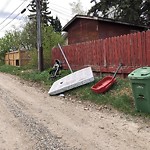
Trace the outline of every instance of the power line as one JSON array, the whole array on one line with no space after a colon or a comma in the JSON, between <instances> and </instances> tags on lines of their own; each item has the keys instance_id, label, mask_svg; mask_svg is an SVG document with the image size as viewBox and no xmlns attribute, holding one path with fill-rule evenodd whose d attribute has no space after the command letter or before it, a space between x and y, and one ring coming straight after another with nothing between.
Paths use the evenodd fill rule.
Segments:
<instances>
[{"instance_id":1,"label":"power line","mask_svg":"<svg viewBox=\"0 0 150 150\"><path fill-rule=\"evenodd\" d=\"M52 8L49 9L52 10L52 15L56 14L55 15L57 16L58 16L58 17L62 22L60 23L66 24L66 22L68 22L72 17L73 16L67 13L65 13L61 11L56 10ZM59 15L57 15L57 14L58 14Z\"/></svg>"},{"instance_id":2,"label":"power line","mask_svg":"<svg viewBox=\"0 0 150 150\"><path fill-rule=\"evenodd\" d=\"M21 12L20 12L9 22L2 28L0 30L1 31L6 27L13 21L21 14L23 14L26 10L26 9L29 5L27 5L26 8L24 8ZM25 0L19 7L14 10L16 10L25 2ZM13 14L12 12L11 14ZM8 19L8 18L7 17L7 19ZM5 20L6 20L6 19L5 18Z\"/></svg>"},{"instance_id":3,"label":"power line","mask_svg":"<svg viewBox=\"0 0 150 150\"><path fill-rule=\"evenodd\" d=\"M66 13L70 13L70 10L64 7L51 3L50 2L50 6L52 4L55 8L57 7L61 8L62 11L63 9L63 13L65 10Z\"/></svg>"},{"instance_id":4,"label":"power line","mask_svg":"<svg viewBox=\"0 0 150 150\"><path fill-rule=\"evenodd\" d=\"M22 6L25 2L24 0L11 14L3 20L0 24L1 26L8 18L9 20L9 18L13 13L14 15L14 12Z\"/></svg>"},{"instance_id":5,"label":"power line","mask_svg":"<svg viewBox=\"0 0 150 150\"><path fill-rule=\"evenodd\" d=\"M15 20L13 19L16 19L20 14L19 12L15 17L2 28L0 30L1 31L6 27L13 21Z\"/></svg>"},{"instance_id":6,"label":"power line","mask_svg":"<svg viewBox=\"0 0 150 150\"><path fill-rule=\"evenodd\" d=\"M52 8L49 8L52 10L62 15L62 14L69 17L73 17L72 16L66 13L64 13L60 11L56 10Z\"/></svg>"}]
</instances>

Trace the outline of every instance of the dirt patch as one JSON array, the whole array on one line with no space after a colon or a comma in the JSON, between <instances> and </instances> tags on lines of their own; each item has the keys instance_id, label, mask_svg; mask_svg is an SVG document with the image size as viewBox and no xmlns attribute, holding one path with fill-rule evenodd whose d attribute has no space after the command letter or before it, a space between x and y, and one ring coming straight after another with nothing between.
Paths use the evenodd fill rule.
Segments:
<instances>
[{"instance_id":1,"label":"dirt patch","mask_svg":"<svg viewBox=\"0 0 150 150\"><path fill-rule=\"evenodd\" d=\"M126 116L106 106L98 107L89 103L83 103L79 100L75 100L70 97L49 96L47 92L42 87L36 86L36 84L31 83L21 80L17 77L11 75L0 73L0 103L1 101L0 110L0 149L14 150L18 149L27 150L27 149L32 150L38 149L40 150L51 149L49 150L58 149L66 149L101 150L109 150L107 149L115 150L120 149L124 150L128 149L133 150L148 150L150 143L150 126L149 122L145 123L142 120L128 116Z\"/></svg>"}]
</instances>

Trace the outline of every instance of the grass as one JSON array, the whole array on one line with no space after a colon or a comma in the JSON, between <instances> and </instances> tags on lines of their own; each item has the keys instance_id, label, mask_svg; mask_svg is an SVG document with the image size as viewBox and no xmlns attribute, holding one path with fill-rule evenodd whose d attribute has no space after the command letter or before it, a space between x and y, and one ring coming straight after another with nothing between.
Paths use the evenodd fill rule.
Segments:
<instances>
[{"instance_id":1,"label":"grass","mask_svg":"<svg viewBox=\"0 0 150 150\"><path fill-rule=\"evenodd\" d=\"M70 90L70 94L75 95L73 96L79 97L83 100L89 100L93 102L94 103L101 105L110 105L117 109L117 110L121 111L125 113L132 113L134 110L134 106L133 104L134 100L132 96L132 93L129 80L127 79L123 79L117 78L117 83L112 86L109 91L104 94L98 94L94 93L91 89L92 84L93 85L101 79L98 79L94 81L95 82L89 84L75 89L71 91Z\"/></svg>"},{"instance_id":2,"label":"grass","mask_svg":"<svg viewBox=\"0 0 150 150\"><path fill-rule=\"evenodd\" d=\"M132 93L130 82L128 79L129 78L124 79L120 78L117 78L117 83L113 85L109 91L104 94L96 94L91 90L91 86L93 85L100 80L100 77L96 77L94 82L88 84L74 89L66 92L65 94L68 94L76 97L84 101L90 101L99 105L109 105L120 111L124 113L129 114L136 116L149 116L148 114L140 113L136 111L135 112L134 99ZM0 72L3 72L19 76L20 77L23 79L28 80L33 82L37 82L45 86L45 87L48 90L55 80L49 80L49 70L46 70L42 72L40 72L36 70L32 70L27 68L10 66L8 65L4 65L0 66ZM69 71L62 71L62 77L70 73L69 72Z\"/></svg>"},{"instance_id":3,"label":"grass","mask_svg":"<svg viewBox=\"0 0 150 150\"><path fill-rule=\"evenodd\" d=\"M9 73L9 74L16 75L20 77L25 80L27 80L33 82L37 82L42 84L45 85L46 88L48 88L52 85L55 80L54 78L54 80L50 80L49 77L50 77L49 74L49 69L47 70L42 71L44 72L40 72L36 69L31 69L24 67L18 67L7 65L3 65L1 66L0 67L0 72ZM67 71L62 71L62 73L64 76L70 72Z\"/></svg>"}]
</instances>

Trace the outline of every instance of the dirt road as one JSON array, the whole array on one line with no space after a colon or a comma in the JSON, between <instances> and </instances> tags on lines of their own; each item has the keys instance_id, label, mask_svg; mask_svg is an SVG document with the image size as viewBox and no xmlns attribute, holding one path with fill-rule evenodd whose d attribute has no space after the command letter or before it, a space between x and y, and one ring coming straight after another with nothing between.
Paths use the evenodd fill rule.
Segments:
<instances>
[{"instance_id":1,"label":"dirt road","mask_svg":"<svg viewBox=\"0 0 150 150\"><path fill-rule=\"evenodd\" d=\"M140 120L131 118L124 115L114 110L106 108L98 109L98 107L93 106L87 103L85 104L70 98L52 97L47 94L47 91L45 91L40 87L35 86L33 83L29 83L21 80L17 77L1 73L0 74L0 150L69 150L128 150L150 150L150 128L149 124L144 123Z\"/></svg>"}]
</instances>

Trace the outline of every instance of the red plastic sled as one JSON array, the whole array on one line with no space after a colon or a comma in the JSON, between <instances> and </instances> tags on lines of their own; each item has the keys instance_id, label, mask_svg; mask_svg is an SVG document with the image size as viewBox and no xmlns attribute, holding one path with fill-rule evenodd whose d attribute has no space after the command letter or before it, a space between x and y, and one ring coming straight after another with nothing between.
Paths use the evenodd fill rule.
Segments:
<instances>
[{"instance_id":1,"label":"red plastic sled","mask_svg":"<svg viewBox=\"0 0 150 150\"><path fill-rule=\"evenodd\" d=\"M108 91L109 88L116 82L116 78L115 78L112 76L107 76L105 77L101 80L91 87L92 91L94 91L96 93L106 93L104 92Z\"/></svg>"},{"instance_id":2,"label":"red plastic sled","mask_svg":"<svg viewBox=\"0 0 150 150\"><path fill-rule=\"evenodd\" d=\"M116 82L116 78L115 78L118 71L122 66L124 64L120 63L119 66L116 71L114 75L115 76L107 76L105 77L101 80L91 87L91 90L95 92L96 93L103 93L107 92L110 87Z\"/></svg>"}]
</instances>

